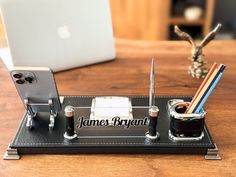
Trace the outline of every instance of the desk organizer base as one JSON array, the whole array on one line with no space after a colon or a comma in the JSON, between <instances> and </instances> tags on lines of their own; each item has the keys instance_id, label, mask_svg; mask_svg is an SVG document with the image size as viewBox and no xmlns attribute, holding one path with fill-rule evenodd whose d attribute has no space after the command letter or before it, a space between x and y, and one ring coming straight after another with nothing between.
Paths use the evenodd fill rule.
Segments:
<instances>
[{"instance_id":1,"label":"desk organizer base","mask_svg":"<svg viewBox=\"0 0 236 177\"><path fill-rule=\"evenodd\" d=\"M49 115L44 113L38 114L34 119L34 126L33 130L29 130L26 126L26 117L25 114L14 139L8 148L9 156L14 158L11 154L21 155L22 154L60 154L83 153L89 153L93 154L100 153L164 153L187 154L202 154L209 155L209 153L214 151L213 155L218 155L215 144L213 142L209 132L206 126L204 128L204 137L202 140L195 142L174 142L168 138L169 124L170 119L169 119L167 111L167 101L171 99L182 99L186 101L190 101L192 97L180 97L162 96L156 97L156 103L160 110L157 129L160 134L160 138L157 140L149 140L144 136L148 129L148 126L131 127L129 128L110 126L106 127L92 127L76 128L78 138L70 141L64 139L65 125L64 108L68 105L79 107L77 112L75 110L75 125L78 124L78 114L82 114L86 117L89 117L91 104L93 97L91 96L65 96L64 98L62 111L57 116L54 129L50 132L48 128L49 119ZM138 96L131 97L132 107L145 107L142 109L133 110L133 114L134 118L143 118L147 116L148 110L147 106L149 102L148 97Z\"/></svg>"}]
</instances>

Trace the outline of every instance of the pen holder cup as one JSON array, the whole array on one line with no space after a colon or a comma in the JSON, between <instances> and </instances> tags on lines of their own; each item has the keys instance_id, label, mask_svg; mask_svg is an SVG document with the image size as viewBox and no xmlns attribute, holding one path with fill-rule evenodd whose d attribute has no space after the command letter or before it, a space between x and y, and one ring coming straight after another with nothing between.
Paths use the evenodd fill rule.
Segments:
<instances>
[{"instance_id":1,"label":"pen holder cup","mask_svg":"<svg viewBox=\"0 0 236 177\"><path fill-rule=\"evenodd\" d=\"M192 113L190 114L185 112L189 104L189 102L185 102L182 100L170 100L168 103L169 114L170 118L170 123L169 136L171 139L178 140L199 140L203 138L204 134L203 135L204 125L204 121L206 113L203 109L198 113Z\"/></svg>"}]
</instances>

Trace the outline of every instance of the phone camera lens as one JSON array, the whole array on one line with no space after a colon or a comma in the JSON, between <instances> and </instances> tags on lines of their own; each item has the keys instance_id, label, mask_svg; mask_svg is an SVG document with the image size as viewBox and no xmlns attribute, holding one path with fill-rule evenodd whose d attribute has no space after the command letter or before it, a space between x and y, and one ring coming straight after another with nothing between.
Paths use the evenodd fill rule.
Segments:
<instances>
[{"instance_id":1,"label":"phone camera lens","mask_svg":"<svg viewBox=\"0 0 236 177\"><path fill-rule=\"evenodd\" d=\"M15 81L17 82L15 83L20 84L24 84L24 80L19 79Z\"/></svg>"},{"instance_id":2,"label":"phone camera lens","mask_svg":"<svg viewBox=\"0 0 236 177\"><path fill-rule=\"evenodd\" d=\"M33 77L29 76L24 78L26 79L25 80L30 83L32 83L34 79Z\"/></svg>"},{"instance_id":3,"label":"phone camera lens","mask_svg":"<svg viewBox=\"0 0 236 177\"><path fill-rule=\"evenodd\" d=\"M22 74L20 73L15 73L17 74L13 74L14 79L15 78L19 78L18 79L22 77Z\"/></svg>"}]
</instances>

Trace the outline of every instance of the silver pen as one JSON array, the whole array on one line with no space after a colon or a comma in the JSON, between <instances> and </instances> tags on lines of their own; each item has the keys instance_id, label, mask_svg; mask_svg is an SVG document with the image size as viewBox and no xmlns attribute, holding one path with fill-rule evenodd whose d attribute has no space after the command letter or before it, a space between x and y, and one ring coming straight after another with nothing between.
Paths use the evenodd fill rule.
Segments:
<instances>
[{"instance_id":1,"label":"silver pen","mask_svg":"<svg viewBox=\"0 0 236 177\"><path fill-rule=\"evenodd\" d=\"M150 107L155 106L155 78L154 63L154 59L152 59L151 67L150 72L150 85L149 100L149 108L152 108Z\"/></svg>"},{"instance_id":2,"label":"silver pen","mask_svg":"<svg viewBox=\"0 0 236 177\"><path fill-rule=\"evenodd\" d=\"M159 111L159 110L157 106L155 106L155 78L154 63L154 59L152 59L150 74L150 86L149 103L149 129L146 135L147 138L151 139L155 139L159 138L160 134L157 131L157 122Z\"/></svg>"}]
</instances>

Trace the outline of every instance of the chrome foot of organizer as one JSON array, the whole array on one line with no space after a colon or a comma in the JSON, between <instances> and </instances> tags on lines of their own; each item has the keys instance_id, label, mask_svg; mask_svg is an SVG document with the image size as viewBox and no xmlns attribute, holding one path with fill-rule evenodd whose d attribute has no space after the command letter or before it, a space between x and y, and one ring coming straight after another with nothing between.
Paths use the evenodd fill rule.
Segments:
<instances>
[{"instance_id":1,"label":"chrome foot of organizer","mask_svg":"<svg viewBox=\"0 0 236 177\"><path fill-rule=\"evenodd\" d=\"M216 145L217 144L213 144L215 145L215 148L213 149L208 149L206 156L205 154L205 159L208 160L221 160L221 155L220 157L218 149Z\"/></svg>"},{"instance_id":2,"label":"chrome foot of organizer","mask_svg":"<svg viewBox=\"0 0 236 177\"><path fill-rule=\"evenodd\" d=\"M16 160L20 159L20 156L18 154L17 149L16 149L9 147L8 147L4 155L3 159L6 160Z\"/></svg>"}]
</instances>

